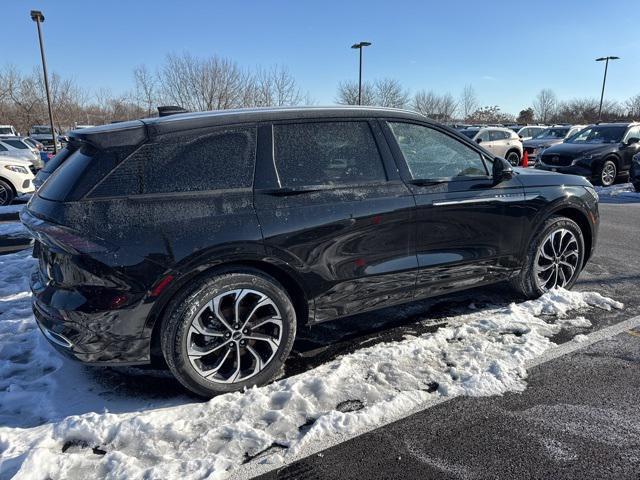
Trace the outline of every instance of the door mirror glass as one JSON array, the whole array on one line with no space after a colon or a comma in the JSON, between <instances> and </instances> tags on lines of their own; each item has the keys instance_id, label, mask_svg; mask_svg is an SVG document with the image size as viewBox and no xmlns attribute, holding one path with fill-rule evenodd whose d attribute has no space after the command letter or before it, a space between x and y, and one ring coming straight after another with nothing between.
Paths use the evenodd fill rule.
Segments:
<instances>
[{"instance_id":1,"label":"door mirror glass","mask_svg":"<svg viewBox=\"0 0 640 480\"><path fill-rule=\"evenodd\" d=\"M512 165L508 161L504 159L499 157L495 157L493 163L493 167L492 171L493 177L495 183L499 183L503 181L508 180L512 178L514 173Z\"/></svg>"}]
</instances>

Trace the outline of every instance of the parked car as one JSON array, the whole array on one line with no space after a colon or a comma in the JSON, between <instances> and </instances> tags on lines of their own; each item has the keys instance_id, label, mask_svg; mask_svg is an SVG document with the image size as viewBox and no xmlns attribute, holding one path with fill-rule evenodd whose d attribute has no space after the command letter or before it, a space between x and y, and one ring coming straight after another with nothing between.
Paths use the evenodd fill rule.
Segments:
<instances>
[{"instance_id":1,"label":"parked car","mask_svg":"<svg viewBox=\"0 0 640 480\"><path fill-rule=\"evenodd\" d=\"M465 129L460 132L480 144L492 154L506 159L514 166L519 164L523 153L521 141L516 133L509 129L500 127L488 127L477 129Z\"/></svg>"},{"instance_id":2,"label":"parked car","mask_svg":"<svg viewBox=\"0 0 640 480\"><path fill-rule=\"evenodd\" d=\"M521 140L527 140L532 138L536 136L549 127L543 126L539 126L532 125L526 126L521 128L516 132Z\"/></svg>"},{"instance_id":3,"label":"parked car","mask_svg":"<svg viewBox=\"0 0 640 480\"><path fill-rule=\"evenodd\" d=\"M34 188L32 181L34 176L30 168L30 163L26 160L0 155L0 206L10 205L16 196L33 192Z\"/></svg>"},{"instance_id":4,"label":"parked car","mask_svg":"<svg viewBox=\"0 0 640 480\"><path fill-rule=\"evenodd\" d=\"M20 137L27 143L32 147L36 149L40 152L44 150L44 145L40 142L30 137Z\"/></svg>"},{"instance_id":5,"label":"parked car","mask_svg":"<svg viewBox=\"0 0 640 480\"><path fill-rule=\"evenodd\" d=\"M51 131L51 127L47 125L36 125L31 128L29 132L29 136L35 140L43 144L46 150L54 150L54 135L56 144L58 150L62 148L61 138L59 132L55 131L53 136Z\"/></svg>"},{"instance_id":6,"label":"parked car","mask_svg":"<svg viewBox=\"0 0 640 480\"><path fill-rule=\"evenodd\" d=\"M0 125L0 135L7 136L17 136L19 135L15 128L11 125Z\"/></svg>"},{"instance_id":7,"label":"parked car","mask_svg":"<svg viewBox=\"0 0 640 480\"><path fill-rule=\"evenodd\" d=\"M294 342L297 329L346 316L509 279L524 296L533 298L554 287L571 288L594 248L598 224L597 196L584 178L512 168L506 160L492 155L472 140L413 112L379 108L330 108L271 108L188 114L126 122L72 132L67 159L32 197L20 218L36 239L33 255L40 260L31 278L34 314L43 333L52 345L71 357L94 364L143 364L160 354L183 385L198 394L208 396L268 382L280 372Z\"/></svg>"},{"instance_id":8,"label":"parked car","mask_svg":"<svg viewBox=\"0 0 640 480\"><path fill-rule=\"evenodd\" d=\"M555 126L546 128L536 136L523 142L523 148L527 153L530 165L535 163L540 154L547 148L558 143L562 143L565 139L569 138L587 126L581 125L557 125Z\"/></svg>"},{"instance_id":9,"label":"parked car","mask_svg":"<svg viewBox=\"0 0 640 480\"><path fill-rule=\"evenodd\" d=\"M640 192L640 153L638 153L633 157L632 166L630 172L630 181L633 185L636 191L636 192Z\"/></svg>"},{"instance_id":10,"label":"parked car","mask_svg":"<svg viewBox=\"0 0 640 480\"><path fill-rule=\"evenodd\" d=\"M39 154L35 154L27 144L18 138L6 137L0 140L0 155L9 157L18 158L29 161L32 164L34 173L43 166Z\"/></svg>"},{"instance_id":11,"label":"parked car","mask_svg":"<svg viewBox=\"0 0 640 480\"><path fill-rule=\"evenodd\" d=\"M583 176L589 178L594 183L605 186L609 186L615 183L617 178L628 177L633 157L640 149L640 123L626 123L603 123L585 128L563 142L547 148L542 154L540 161L535 167L540 169Z\"/></svg>"}]
</instances>

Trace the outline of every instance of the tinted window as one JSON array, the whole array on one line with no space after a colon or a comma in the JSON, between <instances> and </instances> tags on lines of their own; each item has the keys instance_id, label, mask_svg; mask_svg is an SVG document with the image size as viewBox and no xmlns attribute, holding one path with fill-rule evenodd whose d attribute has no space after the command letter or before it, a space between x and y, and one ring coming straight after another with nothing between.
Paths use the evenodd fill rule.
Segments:
<instances>
[{"instance_id":1,"label":"tinted window","mask_svg":"<svg viewBox=\"0 0 640 480\"><path fill-rule=\"evenodd\" d=\"M282 187L321 185L348 184L386 180L386 176L380 155L369 125L365 122L320 122L310 123L274 125L274 145L275 161Z\"/></svg>"},{"instance_id":2,"label":"tinted window","mask_svg":"<svg viewBox=\"0 0 640 480\"><path fill-rule=\"evenodd\" d=\"M509 136L510 135L503 131L497 130L494 130L490 131L490 137L491 141L503 140L509 137Z\"/></svg>"},{"instance_id":3,"label":"tinted window","mask_svg":"<svg viewBox=\"0 0 640 480\"><path fill-rule=\"evenodd\" d=\"M41 197L57 201L73 201L81 199L92 188L109 172L117 166L132 151L134 147L117 147L104 150L100 150L84 144L81 148L73 150L64 149L47 164L47 168L51 162L63 162L53 173L50 178L46 181L38 192Z\"/></svg>"},{"instance_id":4,"label":"tinted window","mask_svg":"<svg viewBox=\"0 0 640 480\"><path fill-rule=\"evenodd\" d=\"M251 188L253 179L256 141L255 128L230 128L206 134L171 136L142 146L115 170L91 192L91 197L99 197L142 194L169 193L239 188Z\"/></svg>"},{"instance_id":5,"label":"tinted window","mask_svg":"<svg viewBox=\"0 0 640 480\"><path fill-rule=\"evenodd\" d=\"M621 141L626 131L626 126L595 126L593 127L588 127L569 139L566 140L567 143L590 144L617 143Z\"/></svg>"},{"instance_id":6,"label":"tinted window","mask_svg":"<svg viewBox=\"0 0 640 480\"><path fill-rule=\"evenodd\" d=\"M479 153L456 139L431 128L413 124L391 122L390 125L406 161L413 179L431 179L476 176L486 176L487 172L483 161Z\"/></svg>"},{"instance_id":7,"label":"tinted window","mask_svg":"<svg viewBox=\"0 0 640 480\"><path fill-rule=\"evenodd\" d=\"M13 140L5 139L4 142L9 145L15 148L20 149L28 149L28 146L23 143L22 141L18 140Z\"/></svg>"},{"instance_id":8,"label":"tinted window","mask_svg":"<svg viewBox=\"0 0 640 480\"><path fill-rule=\"evenodd\" d=\"M7 151L8 149L4 146L0 144L0 151Z\"/></svg>"}]
</instances>

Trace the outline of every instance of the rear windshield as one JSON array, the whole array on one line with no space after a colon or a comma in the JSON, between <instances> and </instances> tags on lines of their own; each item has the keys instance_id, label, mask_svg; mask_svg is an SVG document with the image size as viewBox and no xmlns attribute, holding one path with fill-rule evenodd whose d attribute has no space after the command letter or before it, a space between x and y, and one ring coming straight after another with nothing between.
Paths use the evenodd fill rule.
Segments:
<instances>
[{"instance_id":1,"label":"rear windshield","mask_svg":"<svg viewBox=\"0 0 640 480\"><path fill-rule=\"evenodd\" d=\"M11 135L14 133L11 127L0 127L0 135Z\"/></svg>"},{"instance_id":2,"label":"rear windshield","mask_svg":"<svg viewBox=\"0 0 640 480\"><path fill-rule=\"evenodd\" d=\"M53 174L38 192L38 195L45 199L57 201L75 201L81 199L89 190L133 151L134 147L122 147L100 150L88 145L84 145L73 151L64 148L56 157L46 164L45 169L52 169Z\"/></svg>"}]
</instances>

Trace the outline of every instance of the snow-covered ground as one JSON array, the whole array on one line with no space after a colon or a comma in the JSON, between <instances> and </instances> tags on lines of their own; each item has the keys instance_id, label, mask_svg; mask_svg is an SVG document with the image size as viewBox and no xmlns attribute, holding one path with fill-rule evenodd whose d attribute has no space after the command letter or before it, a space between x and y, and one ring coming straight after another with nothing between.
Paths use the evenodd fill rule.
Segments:
<instances>
[{"instance_id":1,"label":"snow-covered ground","mask_svg":"<svg viewBox=\"0 0 640 480\"><path fill-rule=\"evenodd\" d=\"M595 187L601 201L609 203L617 203L640 202L640 192L636 192L634 186L630 183L626 183L622 184L618 184L607 187Z\"/></svg>"},{"instance_id":2,"label":"snow-covered ground","mask_svg":"<svg viewBox=\"0 0 640 480\"><path fill-rule=\"evenodd\" d=\"M10 205L4 206L0 206L0 214L18 213L27 205L23 203L15 203Z\"/></svg>"},{"instance_id":3,"label":"snow-covered ground","mask_svg":"<svg viewBox=\"0 0 640 480\"><path fill-rule=\"evenodd\" d=\"M526 386L525 363L555 345L548 339L564 327L583 334L591 322L579 314L591 308L610 310L624 308L620 303L591 292L554 291L537 300L501 307L477 309L470 313L449 318L447 326L431 333L363 348L301 374L240 393L223 395L203 403L175 389L175 384L165 372L131 368L117 374L111 369L91 369L63 359L53 352L39 332L31 313L26 274L35 263L26 251L0 258L0 478L34 479L55 478L92 478L205 479L223 478L247 461L277 463L309 443L331 434L353 432L402 415L435 398L463 395L484 396L524 390Z\"/></svg>"}]
</instances>

